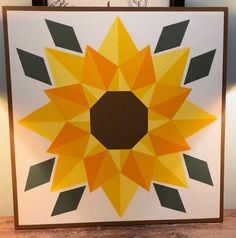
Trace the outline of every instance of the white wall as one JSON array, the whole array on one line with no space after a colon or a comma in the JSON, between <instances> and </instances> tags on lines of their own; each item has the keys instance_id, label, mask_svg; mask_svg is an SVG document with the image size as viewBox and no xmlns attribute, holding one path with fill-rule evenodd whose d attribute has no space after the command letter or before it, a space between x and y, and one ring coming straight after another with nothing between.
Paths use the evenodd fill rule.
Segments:
<instances>
[{"instance_id":1,"label":"white wall","mask_svg":"<svg viewBox=\"0 0 236 238\"><path fill-rule=\"evenodd\" d=\"M236 209L236 188L235 184L236 176L236 121L236 43L235 45L236 39L236 0L186 0L186 7L192 7L199 6L197 7L216 6L225 6L229 8L229 16L228 39L228 52L227 85L226 111L225 151L225 183L224 200L225 208L232 208Z\"/></svg>"},{"instance_id":2,"label":"white wall","mask_svg":"<svg viewBox=\"0 0 236 238\"><path fill-rule=\"evenodd\" d=\"M3 37L2 14L2 10L0 9L0 216L9 215L13 215L13 206L11 176L11 167L10 152L9 139L8 118L7 104L6 95L6 90L5 69L4 54ZM31 5L31 0L0 0L0 7L8 5Z\"/></svg>"},{"instance_id":3,"label":"white wall","mask_svg":"<svg viewBox=\"0 0 236 238\"><path fill-rule=\"evenodd\" d=\"M226 134L225 157L225 208L236 208L236 188L235 184L236 174L236 144L235 146L236 138L236 48L235 44L236 40L236 0L186 0L186 6L225 6L229 7L229 28L228 51L228 66L227 89L226 122ZM3 44L2 21L1 23L2 14L0 9L0 216L9 215L13 214L12 194L11 183L11 172L10 159L9 144L8 121L7 112L6 91L6 87L3 52ZM32 0L0 0L0 7L3 5L30 5Z\"/></svg>"}]
</instances>

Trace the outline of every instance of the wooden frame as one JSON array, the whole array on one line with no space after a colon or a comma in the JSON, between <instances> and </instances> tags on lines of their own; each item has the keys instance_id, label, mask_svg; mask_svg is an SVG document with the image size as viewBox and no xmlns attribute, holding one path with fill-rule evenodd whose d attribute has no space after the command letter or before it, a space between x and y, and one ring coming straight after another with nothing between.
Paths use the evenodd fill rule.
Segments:
<instances>
[{"instance_id":1,"label":"wooden frame","mask_svg":"<svg viewBox=\"0 0 236 238\"><path fill-rule=\"evenodd\" d=\"M15 224L16 229L39 228L73 227L78 226L103 225L126 225L135 224L158 223L177 223L200 222L221 222L223 219L223 190L224 146L224 125L226 82L226 60L227 38L227 21L228 13L227 8L187 8L189 9L181 8L176 9L170 8L147 8L143 9L117 8L59 8L61 9L42 7L3 7L4 25L4 31L6 55L7 80L8 92L9 114L10 129L11 149L13 181L14 202ZM28 156L32 154L29 150L33 149L33 153L39 153L42 148L48 148L49 144L42 139L38 135L34 134L29 130L19 125L18 121L21 120L21 124L38 132L38 128L32 128L32 125L27 124L29 121L33 123L33 117L35 120L35 115L28 120L27 115L41 106L45 103L45 99L37 95L42 95L42 91L45 90L50 93L48 95L51 100L54 100L50 94L52 89L51 82L47 81L44 73L44 78L40 77L36 72L28 68L30 62L26 57L34 57L30 59L36 60L40 59L41 63L44 58L42 57L37 57L38 53L32 52L30 54L28 50L24 49L20 45L16 47L15 43L11 35L14 31L14 39L17 39L15 30L14 25L17 22L18 28L18 21L11 22L13 15L9 16L10 13L14 15L18 13L23 12L25 16L35 11L47 14L47 19L50 15L55 17L58 13L62 14L66 12L73 12L77 14L83 13L86 15L90 13L94 13L105 12L113 16L121 12L127 17L131 11L133 15L141 13L148 16L150 12L158 15L160 12L165 11L165 15L172 12L183 13L188 19L189 15L198 13L206 17L206 12L208 17L210 12L214 16L218 16L217 12L222 17L218 32L221 28L222 36L217 40L219 55L216 55L216 59L214 62L213 59L216 51L211 51L211 49L204 50L200 55L197 48L197 52L187 59L188 71L186 66L185 70L185 83L188 87L190 84L194 93L194 89L198 90L202 84L204 76L206 76L212 80L210 69L206 70L210 74L205 75L197 78L193 79L191 74L189 73L191 66L190 62L196 60L196 57L208 56L208 61L210 65L209 68L214 67L215 70L218 69L220 74L216 74L213 70L214 77L217 77L220 82L214 81L209 81L212 83L217 85L219 95L211 95L205 102L203 96L201 96L202 102L199 98L199 104L203 105L204 111L212 111L215 113L205 114L209 121L215 121L211 127L211 132L203 133L200 137L202 142L205 137L208 138L208 142L204 142L207 144L209 141L208 135L212 136L212 130L217 136L213 138L220 143L215 147L218 152L216 158L211 157L211 154L207 159L205 155L203 160L198 159L194 156L199 154L206 155L204 151L192 149L190 153L184 151L185 156L183 158L181 150L181 159L182 163L186 162L181 171L185 170L185 178L187 183L195 189L191 190L192 198L197 196L193 191L194 190L209 192L208 197L215 193L210 193L216 188L218 198L214 201L210 201L206 199L206 204L207 208L202 209L196 206L198 211L204 215L191 215L190 208L194 206L194 202L191 203L191 195L187 202L190 206L185 204L186 200L182 202L179 191L177 191L176 187L180 187L182 196L184 194L185 198L189 196L187 192L183 193L189 189L184 190L183 188L187 185L177 185L177 182L172 183L170 180L168 187L166 182L160 181L156 178L150 180L155 182L154 187L145 188L145 184L139 181L137 176L129 174L130 169L128 169L128 160L132 162L131 157L125 159L125 170L123 167L122 173L129 177L129 180L131 180L140 186L148 190L150 188L150 193L156 196L157 207L151 207L151 211L166 211L166 215L162 213L163 217L158 217L154 213L155 219L146 218L150 215L142 211L145 215L144 219L140 219L140 215L137 215L138 219L126 218L120 218L119 217L114 218L114 213L111 220L107 219L95 218L93 217L91 221L82 220L76 221L75 217L77 216L75 212L76 208L69 208L72 212L63 213L63 209L67 209L69 212L68 208L58 207L59 199L65 199L68 194L63 193L63 191L60 187L58 191L62 191L57 198L49 192L48 187L49 181L52 175L52 183L54 183L56 179L56 175L55 166L58 170L59 163L57 159L57 165L54 166L55 160L50 157L50 161L45 159L49 155L45 152L40 155L45 158L41 160L41 164L39 159L32 163L36 159L30 160L24 164L24 162L18 160L24 158L26 160L30 158L23 157L28 153ZM53 211L48 212L48 217L46 218L38 211L46 209L37 209L37 197L40 193L36 192L35 196L33 191L37 191L38 187L45 197L40 197L40 201L49 202L49 203L56 202ZM53 40L57 47L58 47L67 48L66 53L71 53L71 50L79 52L79 54L76 53L79 60L83 53L79 51L84 51L84 46L81 47L75 44L73 49L68 47L65 42L56 39L52 28L50 30L50 23L54 24L55 22L48 21L47 23L52 36ZM155 54L165 55L166 52L172 51L173 45L172 41L172 48L165 44L163 45L161 41L161 35L158 42L156 38L155 46L157 44L158 47L151 46ZM59 50L57 51L48 51L47 56L48 62L44 65L51 70L49 80L52 80L52 74L55 80L57 70L53 69L53 63L50 58L50 54L61 51ZM136 212L140 204L145 204L147 211L149 207L146 200L135 200L136 204L131 210L131 214ZM77 192L76 195L80 200L86 186L80 187L80 190L75 191L74 187L69 186L70 190L64 188L64 191L70 191ZM202 177L194 174L191 170L191 164L192 162L199 165L198 169L202 171ZM37 177L35 180L35 175L33 172L38 168L44 168L46 172L46 176L43 172L43 178ZM24 88L27 85L22 85L22 82L31 85L34 94L27 93L29 89L24 92L25 96L22 94L20 89ZM85 218L89 211L96 208L89 202L89 206L85 204L78 206L86 211ZM164 199L172 194L178 202L170 204ZM211 203L212 208L215 204L219 204L213 208L214 212L209 212L209 216L202 210L208 209ZM49 147L49 152L55 154L60 154L64 155L65 150L56 153L54 149L50 150L53 147ZM208 82L204 81L206 90L204 95L206 96L209 88ZM202 195L201 195L198 202L199 206L204 206L204 200L201 200ZM174 24L164 24L160 29L160 33L163 32L163 27L168 26L174 26ZM108 208L107 205L101 204L102 208L108 209L108 213L112 211L111 207ZM90 190L93 190L92 180L88 181ZM36 219L33 214L43 217L41 221ZM196 147L200 145L194 140L190 142ZM86 53L95 54L92 49L87 49ZM211 117L211 114L215 115L217 111L220 115L216 114L219 119ZM210 102L215 103L212 108L208 105L204 105ZM20 155L18 151L22 149L27 153ZM135 157L138 164L139 162L138 151ZM25 106L23 102L18 104L22 97L24 97ZM215 160L215 168L209 165ZM145 192L142 189L138 191L144 196ZM181 24L186 21L175 20L176 22ZM82 79L86 81L85 85L92 83L86 79ZM103 187L104 190L109 197L109 189L107 190ZM144 46L141 41L139 48L142 49ZM27 80L30 77L36 79L35 81ZM89 109L90 115L90 120L89 122L91 126L91 110ZM89 162L85 161L85 166L89 167ZM26 45L30 44L35 37L33 37ZM20 40L20 44L24 45L26 42ZM38 145L41 149L34 151L34 150ZM159 150L154 149L154 153L160 153ZM218 122L218 127L214 127L214 123ZM37 120L44 120L36 115ZM147 156L147 158L151 161L152 156ZM16 72L18 78L20 81L16 81ZM205 147L204 147L207 153L211 153ZM25 198L26 203L24 206L23 198ZM108 67L112 67L112 64L108 63ZM86 196L90 194L90 192L86 191ZM187 49L184 55L189 54ZM39 89L40 93L36 94L37 89ZM139 95L135 90L132 93ZM125 70L123 67L122 71L125 75ZM196 100L197 95L191 99ZM32 105L26 105L27 103L31 104L31 101L33 101ZM155 148L153 140L151 145ZM166 179L166 176L158 178ZM50 194L44 194L46 190ZM62 214L63 219L58 218ZM17 48L17 53L15 52L14 48ZM146 172L141 169L142 174ZM102 196L98 194L99 200ZM120 91L127 91L122 88ZM116 207L116 208L119 213L119 207ZM18 20L23 16L18 16ZM47 135L48 130L44 131ZM32 176L34 177L33 181L31 181ZM55 188L50 188L56 190L59 188ZM116 206L113 200L113 206ZM73 216L67 215L73 213ZM216 63L221 65L215 66ZM120 76L118 80L122 80ZM106 148L110 146L106 144ZM187 217L189 213L191 217ZM32 224L29 220L33 220ZM198 86L195 86L195 81ZM86 171L88 176L89 171ZM160 203L158 205L158 198ZM53 222L49 220L52 218ZM145 102L141 101L144 105ZM154 194L157 193L158 197ZM28 214L32 211L31 215ZM182 211L181 215L178 214ZM25 24L28 21L24 21ZM128 31L131 31L129 27ZM45 40L43 37L43 43ZM39 69L33 69L37 71ZM17 95L19 91L20 95ZM220 96L221 100L218 100ZM176 161L180 161L178 158ZM112 199L110 196L111 201L112 204ZM30 209L26 208L30 206ZM105 50L102 54L104 55ZM207 51L208 54L204 53ZM55 100L56 104L58 101ZM152 198L149 202L151 203ZM63 26L59 24L58 26ZM151 97L155 99L154 96ZM143 100L139 98L140 101ZM170 167L169 169L174 169ZM87 183L82 183L83 185ZM106 63L107 61L102 62ZM20 70L20 73L17 71ZM37 104L37 106L33 105ZM187 150L185 146L185 150Z\"/></svg>"}]
</instances>

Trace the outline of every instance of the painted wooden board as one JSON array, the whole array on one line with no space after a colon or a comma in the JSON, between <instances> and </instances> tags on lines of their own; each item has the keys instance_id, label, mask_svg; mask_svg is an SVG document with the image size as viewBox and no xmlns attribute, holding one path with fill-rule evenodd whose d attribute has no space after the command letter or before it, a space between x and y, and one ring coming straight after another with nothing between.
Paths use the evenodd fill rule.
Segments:
<instances>
[{"instance_id":1,"label":"painted wooden board","mask_svg":"<svg viewBox=\"0 0 236 238\"><path fill-rule=\"evenodd\" d=\"M8 69L8 89L11 125L11 143L14 177L14 186L16 226L20 228L35 227L49 227L83 225L137 223L149 223L213 221L222 221L224 128L225 76L227 13L227 8L180 9L146 8L58 8L7 8L4 14Z\"/></svg>"}]
</instances>

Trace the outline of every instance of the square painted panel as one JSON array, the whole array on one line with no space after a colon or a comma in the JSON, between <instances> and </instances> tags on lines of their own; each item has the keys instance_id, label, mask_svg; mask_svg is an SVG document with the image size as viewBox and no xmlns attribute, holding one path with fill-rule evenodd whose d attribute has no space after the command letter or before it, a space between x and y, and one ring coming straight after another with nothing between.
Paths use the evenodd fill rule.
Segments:
<instances>
[{"instance_id":1,"label":"square painted panel","mask_svg":"<svg viewBox=\"0 0 236 238\"><path fill-rule=\"evenodd\" d=\"M225 20L228 11L223 8L200 11L196 9L177 10L171 9L154 9L150 11L142 7L136 11L125 8L118 11L107 8L99 9L90 8L82 9L62 8L56 12L47 7L41 10L16 8L7 8L5 12L5 33L9 40L7 47L8 83L10 108L11 134L14 170L16 228L35 227L56 227L105 224L181 222L208 221L222 221L222 171L223 119L225 89L224 85L225 62L223 57L225 46ZM199 26L204 33L199 35Z\"/></svg>"}]
</instances>

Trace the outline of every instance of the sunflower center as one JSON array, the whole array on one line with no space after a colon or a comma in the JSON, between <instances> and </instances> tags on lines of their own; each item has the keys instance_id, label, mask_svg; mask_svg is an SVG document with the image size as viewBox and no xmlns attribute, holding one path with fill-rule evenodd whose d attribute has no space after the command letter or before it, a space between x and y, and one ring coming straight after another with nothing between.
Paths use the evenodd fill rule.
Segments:
<instances>
[{"instance_id":1,"label":"sunflower center","mask_svg":"<svg viewBox=\"0 0 236 238\"><path fill-rule=\"evenodd\" d=\"M116 92L106 92L97 102L90 110L90 114L91 132L107 149L130 149L147 133L148 129L148 110L144 104L131 92L124 91L120 92L114 91Z\"/></svg>"}]
</instances>

